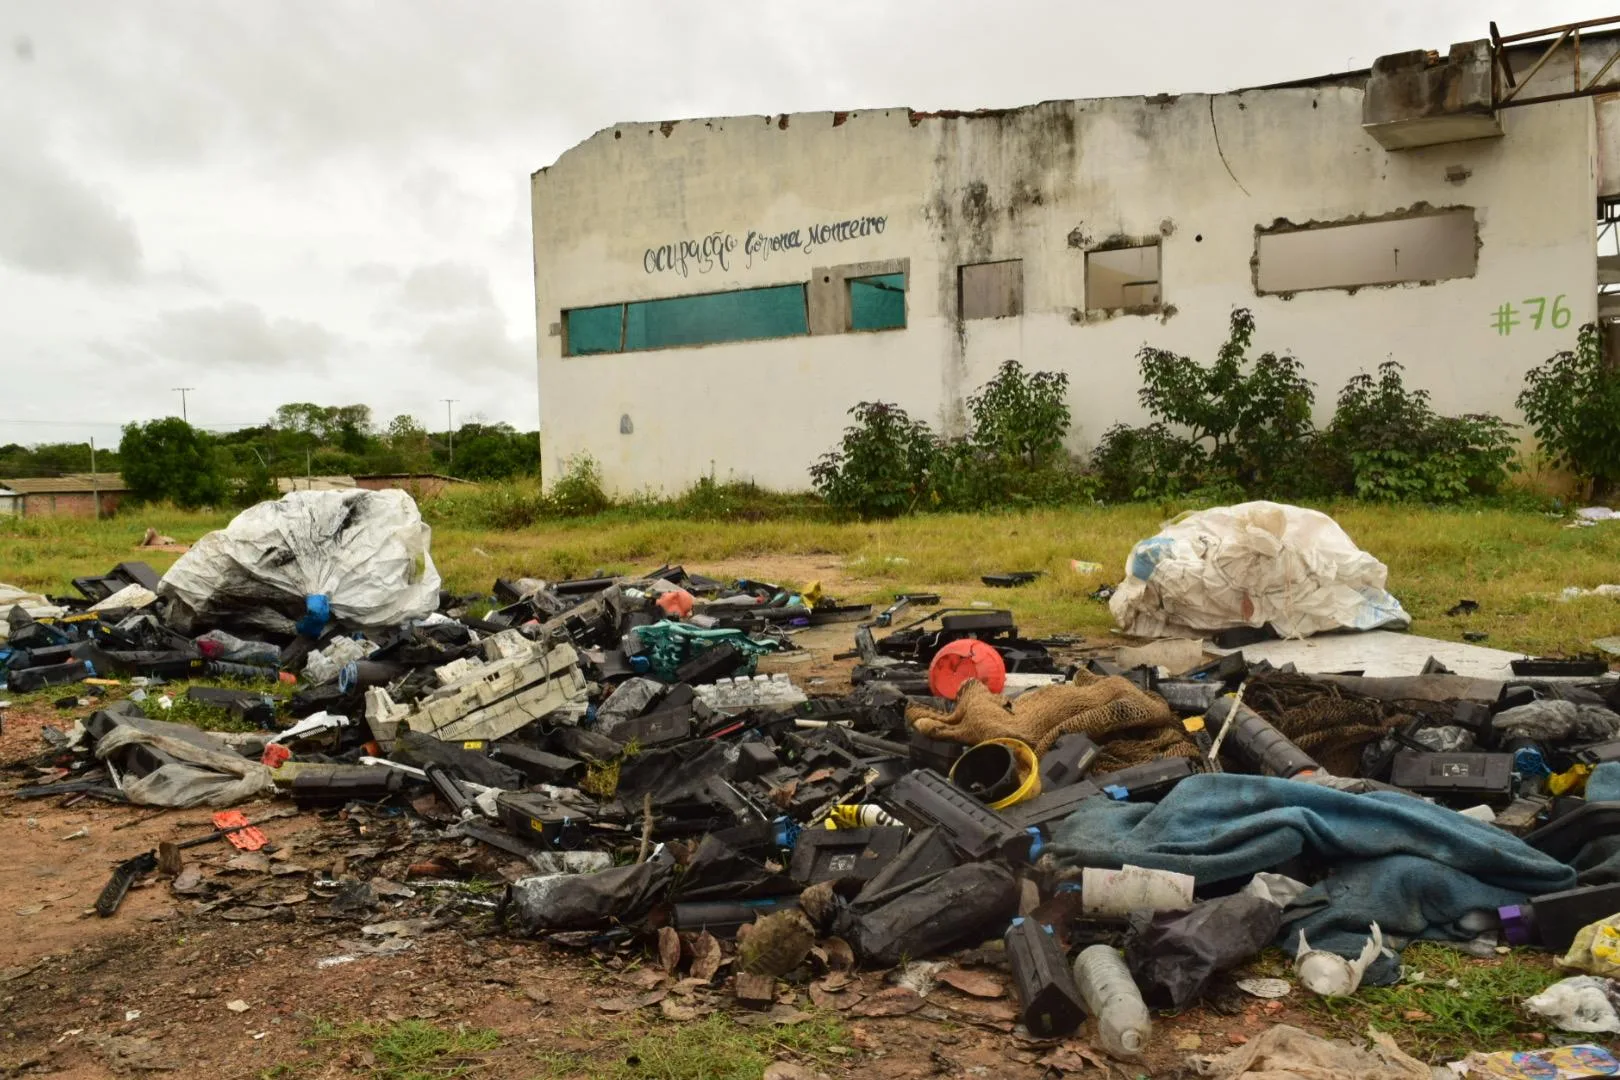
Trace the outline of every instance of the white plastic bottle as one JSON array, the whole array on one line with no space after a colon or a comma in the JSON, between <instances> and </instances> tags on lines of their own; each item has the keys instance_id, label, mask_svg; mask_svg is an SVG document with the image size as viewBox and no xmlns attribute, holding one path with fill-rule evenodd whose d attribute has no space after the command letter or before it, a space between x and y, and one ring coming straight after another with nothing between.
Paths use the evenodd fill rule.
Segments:
<instances>
[{"instance_id":1,"label":"white plastic bottle","mask_svg":"<svg viewBox=\"0 0 1620 1080\"><path fill-rule=\"evenodd\" d=\"M1074 961L1074 976L1088 1011L1096 1021L1104 1050L1115 1057L1138 1058L1145 1048L1151 1031L1150 1015L1122 955L1108 945L1094 945L1083 950Z\"/></svg>"}]
</instances>

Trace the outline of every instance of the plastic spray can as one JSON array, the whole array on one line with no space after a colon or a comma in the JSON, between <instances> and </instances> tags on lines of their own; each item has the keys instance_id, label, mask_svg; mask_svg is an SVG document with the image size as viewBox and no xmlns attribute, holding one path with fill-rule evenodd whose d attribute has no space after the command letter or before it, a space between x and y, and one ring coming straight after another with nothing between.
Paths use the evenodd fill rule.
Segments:
<instances>
[{"instance_id":1,"label":"plastic spray can","mask_svg":"<svg viewBox=\"0 0 1620 1080\"><path fill-rule=\"evenodd\" d=\"M902 822L875 804L841 804L833 807L826 820L826 827L830 829L854 829L871 827L900 825Z\"/></svg>"},{"instance_id":2,"label":"plastic spray can","mask_svg":"<svg viewBox=\"0 0 1620 1080\"><path fill-rule=\"evenodd\" d=\"M1151 1032L1151 1020L1143 999L1121 954L1108 945L1094 945L1082 951L1074 962L1074 977L1088 1012L1096 1019L1100 1039L1106 1052L1120 1058L1138 1058L1145 1048Z\"/></svg>"}]
</instances>

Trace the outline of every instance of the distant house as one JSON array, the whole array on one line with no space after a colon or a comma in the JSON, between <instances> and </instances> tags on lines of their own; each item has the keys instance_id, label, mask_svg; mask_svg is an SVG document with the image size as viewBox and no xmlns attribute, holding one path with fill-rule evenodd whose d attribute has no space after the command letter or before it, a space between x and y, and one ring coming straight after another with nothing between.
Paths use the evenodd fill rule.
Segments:
<instances>
[{"instance_id":1,"label":"distant house","mask_svg":"<svg viewBox=\"0 0 1620 1080\"><path fill-rule=\"evenodd\" d=\"M326 475L328 476L286 477L277 478L276 483L279 493L283 495L295 491L319 491L356 489L358 485L354 477L345 475Z\"/></svg>"},{"instance_id":2,"label":"distant house","mask_svg":"<svg viewBox=\"0 0 1620 1080\"><path fill-rule=\"evenodd\" d=\"M31 517L65 516L74 517L95 517L98 499L101 515L111 515L116 511L128 489L118 473L73 474L52 478L30 478L0 479L0 515Z\"/></svg>"},{"instance_id":3,"label":"distant house","mask_svg":"<svg viewBox=\"0 0 1620 1080\"><path fill-rule=\"evenodd\" d=\"M400 489L408 492L416 499L436 497L449 488L475 486L472 482L440 474L424 473L405 473L401 474L382 474L360 475L354 477L355 486L369 490Z\"/></svg>"}]
</instances>

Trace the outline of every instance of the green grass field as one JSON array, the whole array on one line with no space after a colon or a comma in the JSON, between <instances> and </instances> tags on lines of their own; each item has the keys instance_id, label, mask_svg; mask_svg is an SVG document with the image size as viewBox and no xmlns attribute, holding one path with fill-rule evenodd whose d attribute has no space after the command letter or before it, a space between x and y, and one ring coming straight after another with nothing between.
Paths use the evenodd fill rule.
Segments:
<instances>
[{"instance_id":1,"label":"green grass field","mask_svg":"<svg viewBox=\"0 0 1620 1080\"><path fill-rule=\"evenodd\" d=\"M1025 629L1041 633L1102 632L1112 625L1106 605L1088 598L1099 584L1118 582L1129 546L1151 533L1177 508L1135 505L976 515L925 515L884 523L836 523L802 515L734 522L695 521L621 511L516 530L490 530L443 523L435 529L432 553L449 590L466 594L487 592L497 576L562 577L650 568L666 561L723 573L742 565L813 555L840 567L830 583L846 600L880 601L899 591L932 589L959 603L982 598L1014 609ZM1562 588L1620 582L1620 522L1570 530L1563 518L1531 511L1348 504L1325 507L1358 543L1389 565L1389 586L1414 617L1414 632L1458 640L1466 630L1486 632L1491 646L1534 653L1576 653L1590 649L1591 640L1620 633L1620 602L1602 597L1559 601ZM229 514L193 514L147 507L104 522L43 519L0 521L0 583L70 594L72 577L103 572L120 559L145 558L161 571L177 556L159 552L142 554L135 547L148 524L186 543L229 521ZM983 572L1030 569L1047 571L1035 584L1014 590L988 590L977 582ZM1444 613L1463 597L1479 601L1478 614L1450 619ZM1069 567L1071 558L1102 563L1101 573L1077 574ZM429 519L457 519L427 504Z\"/></svg>"}]
</instances>

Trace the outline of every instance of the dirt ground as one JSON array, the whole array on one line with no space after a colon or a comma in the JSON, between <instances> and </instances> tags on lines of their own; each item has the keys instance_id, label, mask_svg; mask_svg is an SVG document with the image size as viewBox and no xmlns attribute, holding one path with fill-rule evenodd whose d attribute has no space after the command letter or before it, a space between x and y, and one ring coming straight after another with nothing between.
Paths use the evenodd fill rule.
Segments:
<instances>
[{"instance_id":1,"label":"dirt ground","mask_svg":"<svg viewBox=\"0 0 1620 1080\"><path fill-rule=\"evenodd\" d=\"M410 874L429 846L409 841L405 822L294 814L263 826L276 847L272 875L228 868L243 857L220 843L191 850L192 862L262 907L235 904L199 912L210 902L180 895L156 876L131 893L115 917L98 919L91 907L113 864L156 843L204 834L212 827L205 812L150 812L86 802L70 807L13 801L0 814L0 858L12 871L0 880L0 912L11 931L0 940L0 1071L76 1078L164 1070L226 1078L272 1075L366 1075L365 1053L307 1042L324 1021L331 1025L421 1019L497 1030L502 1045L480 1057L479 1076L536 1076L535 1057L560 1050L589 1055L601 1047L595 1035L635 1023L667 1023L656 1001L626 1009L678 984L629 947L621 953L578 953L495 934L486 909L461 902L397 902L411 917L433 920L394 955L355 955L387 938L368 938L361 924L400 918L389 904L365 914L337 915L322 882L341 856L352 879L403 882L421 898L435 892ZM832 1074L883 1078L996 1076L1020 1079L1062 1075L1042 1059L1082 1066L1086 1043L1039 1043L1015 1036L1008 999L979 1000L942 985L905 1016L861 1016L862 1005L884 989L884 973L865 973L837 997L859 1052ZM1159 1024L1149 1075L1165 1075L1191 1048L1225 1049L1232 1034L1252 1035L1287 1013L1255 1002L1236 1017L1198 1010ZM785 990L768 1022L801 1020L810 1005L805 986ZM722 969L713 990L686 991L695 1006L733 1010ZM477 860L461 848L438 846L463 865ZM263 817L271 804L247 807L249 818ZM36 726L20 716L7 735Z\"/></svg>"},{"instance_id":2,"label":"dirt ground","mask_svg":"<svg viewBox=\"0 0 1620 1080\"><path fill-rule=\"evenodd\" d=\"M213 827L208 810L158 811L73 797L25 801L7 797L10 789L48 777L20 766L42 752L41 726L66 726L90 709L59 713L47 705L10 710L0 741L0 866L0 1044L0 1076L106 1077L167 1071L218 1078L387 1076L363 1043L329 1036L346 1025L421 1020L496 1030L501 1042L466 1063L478 1077L613 1076L625 1031L661 1031L717 1010L752 1025L794 1025L814 1016L812 996L846 1024L853 1052L815 1066L828 1075L875 1078L1104 1076L1102 1059L1083 1038L1043 1043L1015 1034L1010 997L974 998L942 983L920 999L885 986L894 973L866 972L815 985L784 983L770 1012L752 1013L735 1005L726 967L708 982L664 973L639 942L579 951L511 937L495 925L496 883L523 875L524 864L497 859L488 848L439 837L439 828L403 812L313 813L266 801L241 808L262 826L274 852L241 853L220 840L191 849L179 879L150 874L109 919L95 916L94 902L116 863L169 842L207 834ZM1284 1003L1226 998L1227 1013L1204 1007L1158 1021L1149 1059L1112 1075L1175 1075L1189 1052L1220 1052L1280 1021L1310 1027L1309 1019ZM806 631L798 640L807 654L769 659L764 670L786 670L811 693L836 693L848 686L850 624ZM832 558L772 559L726 571L807 580L819 576L833 595L850 584ZM1008 980L992 954L971 957L999 988ZM558 1053L581 1055L569 1072L541 1065ZM351 902L361 883L370 883L369 903Z\"/></svg>"}]
</instances>

